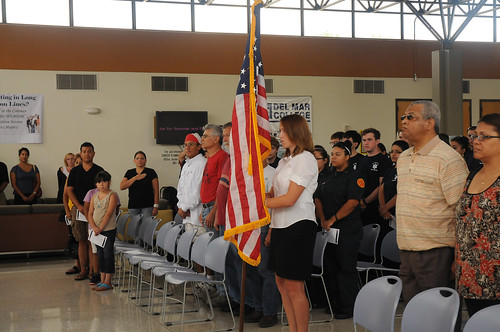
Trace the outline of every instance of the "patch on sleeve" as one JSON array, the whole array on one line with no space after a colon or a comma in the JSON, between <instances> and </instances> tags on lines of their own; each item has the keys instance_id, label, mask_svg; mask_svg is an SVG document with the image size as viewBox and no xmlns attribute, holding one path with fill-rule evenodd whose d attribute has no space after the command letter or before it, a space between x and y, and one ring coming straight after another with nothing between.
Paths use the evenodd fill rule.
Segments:
<instances>
[{"instance_id":1,"label":"patch on sleeve","mask_svg":"<svg viewBox=\"0 0 500 332\"><path fill-rule=\"evenodd\" d=\"M357 185L361 188L364 188L365 187L365 183L363 179L361 178L360 177L357 181Z\"/></svg>"}]
</instances>

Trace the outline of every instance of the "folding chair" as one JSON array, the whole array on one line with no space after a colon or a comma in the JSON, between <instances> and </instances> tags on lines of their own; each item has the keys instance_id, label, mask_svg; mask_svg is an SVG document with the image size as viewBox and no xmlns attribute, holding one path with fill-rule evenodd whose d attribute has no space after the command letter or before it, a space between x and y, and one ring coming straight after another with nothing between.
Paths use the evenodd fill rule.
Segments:
<instances>
[{"instance_id":1,"label":"folding chair","mask_svg":"<svg viewBox=\"0 0 500 332\"><path fill-rule=\"evenodd\" d=\"M445 287L437 287L422 292L414 296L407 305L403 313L402 321L401 332L454 332L456 320L459 310L460 299L457 292L453 289Z\"/></svg>"},{"instance_id":2,"label":"folding chair","mask_svg":"<svg viewBox=\"0 0 500 332\"><path fill-rule=\"evenodd\" d=\"M394 323L396 310L402 290L402 283L399 277L393 276L385 276L371 281L364 285L357 295L354 307L353 322L355 332L357 331L357 324L372 332L394 332Z\"/></svg>"},{"instance_id":3,"label":"folding chair","mask_svg":"<svg viewBox=\"0 0 500 332\"><path fill-rule=\"evenodd\" d=\"M500 305L495 305L483 309L474 314L467 322L464 328L463 332L498 332L500 329Z\"/></svg>"},{"instance_id":4,"label":"folding chair","mask_svg":"<svg viewBox=\"0 0 500 332\"><path fill-rule=\"evenodd\" d=\"M232 327L218 330L217 331L233 330L235 326L235 322L225 282L226 277L225 272L225 263L226 257L230 243L222 237L218 237L209 243L205 257L205 267L223 275L223 280L219 281L218 280L208 279L206 275L196 273L174 272L165 275L165 282L175 285L183 285L182 313L181 324L181 329L183 330L185 319L184 321L186 302L186 294L187 284L190 283L194 291L193 283L198 282L209 284L221 284L223 287L227 302L228 303L233 323ZM211 321L214 316L213 306L207 289L205 289L210 309L210 315L206 318L186 321L186 323ZM166 325L171 325L180 322L170 322Z\"/></svg>"},{"instance_id":5,"label":"folding chair","mask_svg":"<svg viewBox=\"0 0 500 332\"><path fill-rule=\"evenodd\" d=\"M388 232L382 241L381 248L381 264L374 263L362 262L358 262L358 271L366 271L366 283L368 283L368 275L370 270L380 271L399 272L399 269L395 268L386 267L384 264L384 258L385 258L397 263L400 263L399 250L396 239L396 230L391 230L393 231Z\"/></svg>"}]
</instances>

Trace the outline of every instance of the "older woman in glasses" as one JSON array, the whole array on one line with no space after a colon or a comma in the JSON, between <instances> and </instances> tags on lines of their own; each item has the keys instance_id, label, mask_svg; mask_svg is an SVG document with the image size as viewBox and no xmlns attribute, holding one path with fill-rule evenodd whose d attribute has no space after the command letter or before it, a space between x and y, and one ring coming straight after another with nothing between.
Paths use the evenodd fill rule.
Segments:
<instances>
[{"instance_id":1,"label":"older woman in glasses","mask_svg":"<svg viewBox=\"0 0 500 332\"><path fill-rule=\"evenodd\" d=\"M330 303L334 304L335 319L347 319L352 317L355 299L358 291L356 262L358 250L362 236L362 224L359 203L363 196L365 184L358 172L348 165L351 153L351 141L334 143L331 154L331 163L334 169L319 185L314 195L317 214L324 229L328 231L332 228L339 229L338 244L328 243L325 252L325 269Z\"/></svg>"},{"instance_id":2,"label":"older woman in glasses","mask_svg":"<svg viewBox=\"0 0 500 332\"><path fill-rule=\"evenodd\" d=\"M467 180L463 194L458 202L456 207L457 227L457 240L455 253L456 261L456 286L459 293L465 300L469 316L486 307L500 303L500 114L496 113L484 116L478 123L475 134L471 135L473 143L474 158L483 161L483 167L479 170L470 174Z\"/></svg>"}]
</instances>

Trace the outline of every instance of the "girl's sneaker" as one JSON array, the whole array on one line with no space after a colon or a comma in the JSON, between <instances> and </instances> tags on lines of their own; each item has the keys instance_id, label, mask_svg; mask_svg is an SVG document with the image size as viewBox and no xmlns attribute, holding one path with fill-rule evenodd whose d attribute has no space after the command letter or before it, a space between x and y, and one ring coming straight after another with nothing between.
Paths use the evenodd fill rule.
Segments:
<instances>
[{"instance_id":1,"label":"girl's sneaker","mask_svg":"<svg viewBox=\"0 0 500 332\"><path fill-rule=\"evenodd\" d=\"M101 281L100 274L93 274L90 279L89 285L95 285L99 283Z\"/></svg>"}]
</instances>

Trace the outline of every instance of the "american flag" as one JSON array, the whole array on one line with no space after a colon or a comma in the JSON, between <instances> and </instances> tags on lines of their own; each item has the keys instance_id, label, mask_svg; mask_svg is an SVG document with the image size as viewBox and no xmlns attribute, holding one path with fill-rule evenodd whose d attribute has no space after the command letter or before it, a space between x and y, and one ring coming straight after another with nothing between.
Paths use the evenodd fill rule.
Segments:
<instances>
[{"instance_id":1,"label":"american flag","mask_svg":"<svg viewBox=\"0 0 500 332\"><path fill-rule=\"evenodd\" d=\"M237 246L240 257L246 262L255 266L260 263L260 228L270 222L268 210L264 205L265 197L265 187L262 163L269 153L271 148L264 75L260 49L260 24L259 15L262 4L260 0L256 0L252 7L252 21L250 34L246 45L246 49L235 99L232 116L232 128L230 141L231 173L227 206L225 239L231 241Z\"/></svg>"}]
</instances>

